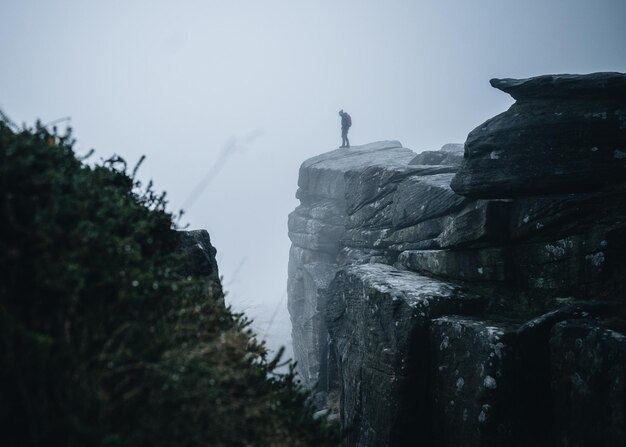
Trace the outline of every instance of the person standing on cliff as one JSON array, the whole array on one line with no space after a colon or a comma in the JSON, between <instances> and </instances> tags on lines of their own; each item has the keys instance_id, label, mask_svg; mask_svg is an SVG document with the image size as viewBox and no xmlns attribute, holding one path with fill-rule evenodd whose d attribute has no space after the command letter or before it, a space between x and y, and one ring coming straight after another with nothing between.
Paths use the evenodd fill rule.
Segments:
<instances>
[{"instance_id":1,"label":"person standing on cliff","mask_svg":"<svg viewBox=\"0 0 626 447\"><path fill-rule=\"evenodd\" d=\"M348 149L350 146L348 136L348 131L352 124L351 118L349 114L343 111L343 109L338 112L341 117L341 129L342 143L341 148L347 147Z\"/></svg>"}]
</instances>

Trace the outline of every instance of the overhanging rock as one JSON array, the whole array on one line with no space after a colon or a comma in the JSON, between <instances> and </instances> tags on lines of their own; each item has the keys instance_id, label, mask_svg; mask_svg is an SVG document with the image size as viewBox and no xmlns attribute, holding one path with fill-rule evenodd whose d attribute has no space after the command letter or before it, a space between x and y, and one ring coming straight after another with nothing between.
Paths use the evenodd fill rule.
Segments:
<instances>
[{"instance_id":1,"label":"overhanging rock","mask_svg":"<svg viewBox=\"0 0 626 447\"><path fill-rule=\"evenodd\" d=\"M396 142L385 142L326 153L302 163L297 196L302 203L290 217L289 305L293 326L295 353L304 383L316 391L315 404L339 412L350 446L443 445L492 446L531 446L574 445L582 439L593 440L593 445L622 445L626 430L621 389L623 346L614 342L626 332L626 228L625 74L599 74L579 76L547 76L523 80L493 81L519 101L510 109L469 134L461 167L456 163L461 145L416 155ZM592 419L583 420L588 409Z\"/></svg>"},{"instance_id":2,"label":"overhanging rock","mask_svg":"<svg viewBox=\"0 0 626 447\"><path fill-rule=\"evenodd\" d=\"M626 73L595 73L587 75L548 75L525 79L495 79L491 81L492 86L509 93L517 100L509 110L480 125L469 134L465 146L465 161L452 183L452 187L458 194L483 198L504 198L565 192L583 192L601 189L608 185L623 184L626 180Z\"/></svg>"}]
</instances>

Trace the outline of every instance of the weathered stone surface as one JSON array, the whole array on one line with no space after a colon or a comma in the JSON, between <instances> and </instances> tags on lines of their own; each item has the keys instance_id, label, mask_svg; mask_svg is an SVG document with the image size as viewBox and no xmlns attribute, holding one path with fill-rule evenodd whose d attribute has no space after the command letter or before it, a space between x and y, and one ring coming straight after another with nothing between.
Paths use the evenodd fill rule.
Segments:
<instances>
[{"instance_id":1,"label":"weathered stone surface","mask_svg":"<svg viewBox=\"0 0 626 447\"><path fill-rule=\"evenodd\" d=\"M414 159L409 162L409 165L439 165L456 166L460 166L463 160L462 154L449 153L440 151L424 151L417 155Z\"/></svg>"},{"instance_id":2,"label":"weathered stone surface","mask_svg":"<svg viewBox=\"0 0 626 447\"><path fill-rule=\"evenodd\" d=\"M413 250L435 250L441 248L438 239L428 239L415 242L407 242L399 244L393 244L389 246L389 251L395 253L400 253L404 251ZM395 264L397 260L397 255L388 263Z\"/></svg>"},{"instance_id":3,"label":"weathered stone surface","mask_svg":"<svg viewBox=\"0 0 626 447\"><path fill-rule=\"evenodd\" d=\"M438 151L424 151L418 154L414 159L409 162L409 165L437 165L460 166L463 160L464 146L463 144L446 144Z\"/></svg>"},{"instance_id":4,"label":"weathered stone surface","mask_svg":"<svg viewBox=\"0 0 626 447\"><path fill-rule=\"evenodd\" d=\"M362 228L379 229L386 229L392 227L393 217L393 194L389 194L381 197L377 200L366 204L359 208L349 215L349 220L348 227L360 229Z\"/></svg>"},{"instance_id":5,"label":"weathered stone surface","mask_svg":"<svg viewBox=\"0 0 626 447\"><path fill-rule=\"evenodd\" d=\"M517 386L519 367L515 351L516 326L509 324L450 316L433 320L429 333L431 351L434 403L435 446L492 446L517 445L519 415L515 403L518 398Z\"/></svg>"},{"instance_id":6,"label":"weathered stone surface","mask_svg":"<svg viewBox=\"0 0 626 447\"><path fill-rule=\"evenodd\" d=\"M349 171L377 165L390 166L404 166L416 155L409 149L403 148L398 141L385 141L365 145L339 149L308 159L301 165L298 183L299 187L309 195L325 197L344 200L345 192L344 174Z\"/></svg>"},{"instance_id":7,"label":"weathered stone surface","mask_svg":"<svg viewBox=\"0 0 626 447\"><path fill-rule=\"evenodd\" d=\"M293 213L303 217L323 222L330 225L345 225L346 219L346 214L343 205L343 201L331 199L325 199L313 198L305 196L301 198L302 204L295 209Z\"/></svg>"},{"instance_id":8,"label":"weathered stone surface","mask_svg":"<svg viewBox=\"0 0 626 447\"><path fill-rule=\"evenodd\" d=\"M412 271L431 274L439 277L467 281L496 281L503 282L512 280L513 275L510 269L509 255L507 249L498 247L470 250L408 250L401 253L398 259L398 264Z\"/></svg>"},{"instance_id":9,"label":"weathered stone surface","mask_svg":"<svg viewBox=\"0 0 626 447\"><path fill-rule=\"evenodd\" d=\"M515 246L511 252L511 262L515 267L515 280L520 288L538 296L572 296L578 299L611 299L624 296L624 282L626 267L623 255L626 244L626 236L621 225L617 229L602 228L584 233L568 236L561 239Z\"/></svg>"},{"instance_id":10,"label":"weathered stone surface","mask_svg":"<svg viewBox=\"0 0 626 447\"><path fill-rule=\"evenodd\" d=\"M394 215L394 202L398 199L396 192L398 187L407 177L422 178L433 175L454 173L455 169L448 166L393 166L389 167L373 166L360 170L351 171L345 174L346 186L345 194L346 202L346 211L349 216L348 228L362 228L379 229L392 227Z\"/></svg>"},{"instance_id":11,"label":"weathered stone surface","mask_svg":"<svg viewBox=\"0 0 626 447\"><path fill-rule=\"evenodd\" d=\"M453 174L438 174L429 176L409 177L400 183L393 197L393 228L400 228L416 224L422 221L449 214L459 209L466 203L467 199L454 193L450 188L450 184Z\"/></svg>"},{"instance_id":12,"label":"weathered stone surface","mask_svg":"<svg viewBox=\"0 0 626 447\"><path fill-rule=\"evenodd\" d=\"M549 196L517 199L512 202L511 216L509 233L512 240L547 238L556 236L556 240L571 233L593 230L603 226L610 227L621 221L626 223L626 190L615 190L598 193L550 195Z\"/></svg>"},{"instance_id":13,"label":"weathered stone surface","mask_svg":"<svg viewBox=\"0 0 626 447\"><path fill-rule=\"evenodd\" d=\"M343 266L365 264L372 264L374 263L391 265L397 256L396 254L387 250L383 250L362 248L356 248L346 247L342 249L337 257L338 265Z\"/></svg>"},{"instance_id":14,"label":"weathered stone surface","mask_svg":"<svg viewBox=\"0 0 626 447\"><path fill-rule=\"evenodd\" d=\"M325 335L324 323L320 320L320 308L323 308L324 303L321 297L321 291L330 280L334 272L336 253L316 251L292 245L290 251L287 288L288 294L288 307L292 324L292 335L294 355L298 362L298 371L303 384L310 389L317 388L320 384L319 367L323 355L326 351L326 346L319 338Z\"/></svg>"},{"instance_id":15,"label":"weathered stone surface","mask_svg":"<svg viewBox=\"0 0 626 447\"><path fill-rule=\"evenodd\" d=\"M626 261L623 254L626 249L626 234L622 222L617 222L615 228L600 228L554 240L483 247L435 250L406 250L398 256L397 264L410 270L459 281L506 283L507 287L518 294L522 293L529 299L540 300L532 305L542 307L541 301L551 298L572 296L576 299L615 299L625 295Z\"/></svg>"},{"instance_id":16,"label":"weathered stone surface","mask_svg":"<svg viewBox=\"0 0 626 447\"><path fill-rule=\"evenodd\" d=\"M293 296L296 301L302 299L303 275L302 269L305 264L312 262L318 262L335 263L335 255L322 252L305 249L292 245L290 249L290 254L288 266L288 295Z\"/></svg>"},{"instance_id":17,"label":"weathered stone surface","mask_svg":"<svg viewBox=\"0 0 626 447\"><path fill-rule=\"evenodd\" d=\"M448 143L443 145L440 149L440 151L449 153L454 154L458 154L463 155L464 151L464 144L458 143Z\"/></svg>"},{"instance_id":18,"label":"weathered stone surface","mask_svg":"<svg viewBox=\"0 0 626 447\"><path fill-rule=\"evenodd\" d=\"M387 237L390 232L386 227L385 229L350 229L346 231L346 237L344 241L347 247L366 248L373 248L377 249L382 248L386 248L392 243Z\"/></svg>"},{"instance_id":19,"label":"weathered stone surface","mask_svg":"<svg viewBox=\"0 0 626 447\"><path fill-rule=\"evenodd\" d=\"M422 242L429 241L438 244L435 240L441 233L446 226L450 223L452 216L442 216L442 217L426 220L413 225L392 231L386 238L394 244L394 249L399 252L410 249L410 245Z\"/></svg>"},{"instance_id":20,"label":"weathered stone surface","mask_svg":"<svg viewBox=\"0 0 626 447\"><path fill-rule=\"evenodd\" d=\"M341 239L345 231L345 225L312 218L306 215L302 215L296 211L289 215L288 224L289 232L288 234L290 239L295 245L312 250L334 253L336 252L337 241Z\"/></svg>"},{"instance_id":21,"label":"weathered stone surface","mask_svg":"<svg viewBox=\"0 0 626 447\"><path fill-rule=\"evenodd\" d=\"M510 206L510 201L486 201L480 200L471 203L451 218L438 238L439 246L443 248L447 248L489 243L495 245L501 245L508 239Z\"/></svg>"},{"instance_id":22,"label":"weathered stone surface","mask_svg":"<svg viewBox=\"0 0 626 447\"><path fill-rule=\"evenodd\" d=\"M403 166L393 165L389 166L373 165L360 169L356 169L346 172L345 177L346 189L345 187L346 211L348 214L352 214L360 208L394 192L398 183L410 176L428 176L438 174L452 173L456 170L449 166Z\"/></svg>"},{"instance_id":23,"label":"weathered stone surface","mask_svg":"<svg viewBox=\"0 0 626 447\"><path fill-rule=\"evenodd\" d=\"M216 258L216 250L211 243L209 233L205 230L193 230L189 231L178 231L180 240L178 250L181 255L181 275L190 276L204 279L211 289L215 289L214 296L222 296L221 289L221 285Z\"/></svg>"},{"instance_id":24,"label":"weathered stone surface","mask_svg":"<svg viewBox=\"0 0 626 447\"><path fill-rule=\"evenodd\" d=\"M302 291L289 303L292 316L292 335L294 350L297 354L298 362L298 371L304 384L312 388L326 388L326 384L320 384L320 363L327 355L327 344L325 323L323 319L325 304L325 290L336 273L336 265L319 262L313 262L302 265Z\"/></svg>"},{"instance_id":25,"label":"weathered stone surface","mask_svg":"<svg viewBox=\"0 0 626 447\"><path fill-rule=\"evenodd\" d=\"M335 255L303 248L293 245L290 247L289 266L289 277L293 277L298 273L297 270L302 268L302 265L313 262L320 262L333 263L335 260Z\"/></svg>"},{"instance_id":26,"label":"weathered stone surface","mask_svg":"<svg viewBox=\"0 0 626 447\"><path fill-rule=\"evenodd\" d=\"M400 251L409 248L438 248L437 238L446 222L446 212L467 200L452 193L448 184L456 168L451 166L407 165L416 154L395 142L380 142L367 145L332 151L305 161L301 166L297 196L302 204L290 214L288 222L289 236L293 244L289 264L288 294L293 326L295 357L299 361L304 383L312 387L321 360L314 361L308 356L321 354L321 349L312 342L313 332L319 328L312 322L316 307L302 304L307 300L313 300L315 295L306 284L305 266L310 263L321 262L334 266L379 262L389 264L394 263ZM413 210L413 205L422 200L426 203L432 199L440 200L439 204ZM451 145L441 149L448 157L459 153L459 146ZM422 180L414 192L407 184L399 194L397 188L410 178L412 184ZM394 228L394 219L401 220L403 228ZM304 338L296 343L295 337Z\"/></svg>"},{"instance_id":27,"label":"weathered stone surface","mask_svg":"<svg viewBox=\"0 0 626 447\"><path fill-rule=\"evenodd\" d=\"M190 277L201 279L205 285L209 297L225 307L224 294L219 274L216 256L217 251L211 242L209 234L206 230L191 230L187 231L177 231L179 239L176 254L180 262L179 270L177 273L185 277Z\"/></svg>"},{"instance_id":28,"label":"weathered stone surface","mask_svg":"<svg viewBox=\"0 0 626 447\"><path fill-rule=\"evenodd\" d=\"M554 423L555 411L555 399L552 387L553 377L551 363L550 345L551 331L555 324L570 319L606 318L619 312L620 306L614 302L576 301L565 299L562 307L548 312L531 319L522 324L517 330L516 342L521 373L519 377L519 385L520 395L515 404L520 414L524 416L523 430L519 437L519 445L527 445L550 446L555 445Z\"/></svg>"},{"instance_id":29,"label":"weathered stone surface","mask_svg":"<svg viewBox=\"0 0 626 447\"><path fill-rule=\"evenodd\" d=\"M426 444L430 438L431 426L428 378L429 373L427 331L429 319L450 313L465 314L475 312L483 305L478 298L464 294L455 286L381 264L368 264L349 267L339 272L328 288L327 321L330 336L336 349L341 393L341 415L343 426L355 426L355 432L351 434L350 445L367 446L407 445L418 431Z\"/></svg>"},{"instance_id":30,"label":"weathered stone surface","mask_svg":"<svg viewBox=\"0 0 626 447\"><path fill-rule=\"evenodd\" d=\"M320 294L329 279L321 271L334 272L339 262L360 263L386 259L385 254L378 250L377 235L368 229L350 233L348 240L354 238L350 245L364 250L351 250L343 259L339 253L345 245L346 233L349 221L348 211L376 202L376 197L393 194L398 182L407 175L423 172L428 173L451 172L449 167L405 167L415 154L396 142L379 142L367 145L335 150L305 161L301 166L297 196L302 204L290 214L288 222L289 234L292 244L289 263L288 302L293 328L294 353L302 381L306 386L320 388L320 381L325 381L327 341L323 338L326 331L321 320L323 305Z\"/></svg>"},{"instance_id":31,"label":"weathered stone surface","mask_svg":"<svg viewBox=\"0 0 626 447\"><path fill-rule=\"evenodd\" d=\"M566 319L607 318L619 312L620 306L613 302L574 302L556 310L532 319L522 325L472 318L451 316L434 319L430 331L431 349L433 353L434 420L436 439L435 445L475 445L544 446L555 445L554 423L560 412L555 402L567 405L567 397L555 395L551 385L565 376L562 372L554 373L555 355L550 353L552 328ZM488 375L495 380L487 379L492 388L485 389L486 382L480 380ZM594 355L599 351L591 346L584 356ZM563 355L561 351L555 361L560 364ZM624 429L623 421L621 426L617 423L619 431ZM606 445L592 443L582 445ZM594 400L603 396L595 395ZM569 323L576 325L587 323Z\"/></svg>"},{"instance_id":32,"label":"weathered stone surface","mask_svg":"<svg viewBox=\"0 0 626 447\"><path fill-rule=\"evenodd\" d=\"M525 99L559 99L564 100L575 98L590 100L601 100L608 99L626 101L626 77L624 73L610 72L601 72L584 75L561 74L557 75L545 75L524 79L492 79L490 82L492 86L509 94L516 100Z\"/></svg>"},{"instance_id":33,"label":"weathered stone surface","mask_svg":"<svg viewBox=\"0 0 626 447\"><path fill-rule=\"evenodd\" d=\"M597 190L610 184L623 183L626 179L626 103L623 92L626 74L601 74L570 76L547 76L522 80L494 80L491 84L511 93L518 100L509 110L489 120L472 131L465 144L465 161L452 183L452 187L458 194L483 198L508 198L517 196L588 191Z\"/></svg>"},{"instance_id":34,"label":"weathered stone surface","mask_svg":"<svg viewBox=\"0 0 626 447\"><path fill-rule=\"evenodd\" d=\"M315 251L322 251L332 255L336 254L338 242L343 236L347 219L344 211L343 202L333 199L304 196L301 203L288 217L288 234L293 244L302 248Z\"/></svg>"},{"instance_id":35,"label":"weathered stone surface","mask_svg":"<svg viewBox=\"0 0 626 447\"><path fill-rule=\"evenodd\" d=\"M622 333L601 327L596 322L587 320L572 320L555 324L550 342L552 363L553 384L556 400L554 409L556 430L556 445L565 447L602 446L623 446L626 439L626 336Z\"/></svg>"}]
</instances>

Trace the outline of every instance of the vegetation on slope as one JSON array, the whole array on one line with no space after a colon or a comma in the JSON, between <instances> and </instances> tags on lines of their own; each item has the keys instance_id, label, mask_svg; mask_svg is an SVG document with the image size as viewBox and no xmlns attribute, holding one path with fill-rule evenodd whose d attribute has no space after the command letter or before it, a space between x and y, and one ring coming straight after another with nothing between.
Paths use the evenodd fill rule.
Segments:
<instances>
[{"instance_id":1,"label":"vegetation on slope","mask_svg":"<svg viewBox=\"0 0 626 447\"><path fill-rule=\"evenodd\" d=\"M179 240L173 216L166 211L165 195L156 194L150 185L143 188L118 157L92 167L76 158L70 133L60 135L39 125L32 129L19 129L0 119L0 371L0 417L2 445L66 446L276 446L337 445L337 431L324 419L313 419L313 410L292 374L276 374L277 359L269 360L264 346L255 339L244 317L224 306L221 288L209 288L203 280L182 275L176 250Z\"/></svg>"}]
</instances>

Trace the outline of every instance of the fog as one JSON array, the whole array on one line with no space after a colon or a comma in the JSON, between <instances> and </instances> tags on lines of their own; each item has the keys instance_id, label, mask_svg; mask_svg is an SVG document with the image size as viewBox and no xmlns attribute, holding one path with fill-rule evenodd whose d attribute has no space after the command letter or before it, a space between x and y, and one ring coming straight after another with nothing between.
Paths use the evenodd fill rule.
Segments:
<instances>
[{"instance_id":1,"label":"fog","mask_svg":"<svg viewBox=\"0 0 626 447\"><path fill-rule=\"evenodd\" d=\"M172 212L185 208L184 224L208 230L218 251L218 261L230 304L255 319L254 327L273 349L290 343L290 329L286 307L287 261L288 257L287 214L298 204L295 195L299 164L308 157L336 148L341 143L338 110L345 109L354 119L350 135L352 145L393 138L417 152L452 142L463 142L469 130L511 105L511 97L488 86L492 77L525 77L549 73L584 73L596 71L626 71L626 2L622 0L564 0L316 1L216 0L194 1L1 1L0 6L0 106L15 122L32 124L38 117L45 122L70 115L80 154L96 148L95 160L118 153L132 165L144 154L148 157L138 173L143 180L153 179L158 189L167 191Z\"/></svg>"}]
</instances>

